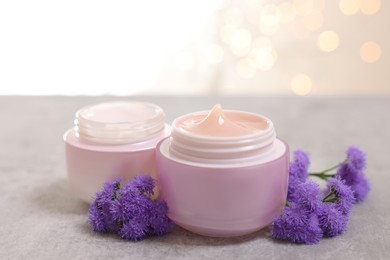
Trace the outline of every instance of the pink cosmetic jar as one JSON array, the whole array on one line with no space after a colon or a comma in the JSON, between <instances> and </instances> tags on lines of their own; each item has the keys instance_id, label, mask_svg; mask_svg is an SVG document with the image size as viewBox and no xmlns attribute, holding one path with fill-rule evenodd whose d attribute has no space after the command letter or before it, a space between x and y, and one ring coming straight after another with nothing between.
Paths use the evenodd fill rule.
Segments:
<instances>
[{"instance_id":1,"label":"pink cosmetic jar","mask_svg":"<svg viewBox=\"0 0 390 260\"><path fill-rule=\"evenodd\" d=\"M272 121L260 115L247 112L231 110L223 111L220 105L216 105L212 110L193 113L182 116L174 120L171 129L171 136L161 141L157 147L157 163L160 194L168 203L169 211L168 215L175 223L188 230L203 235L217 237L227 237L244 235L258 230L270 224L275 216L280 214L286 201L288 182L289 149L286 143L277 138Z\"/></svg>"},{"instance_id":2,"label":"pink cosmetic jar","mask_svg":"<svg viewBox=\"0 0 390 260\"><path fill-rule=\"evenodd\" d=\"M68 178L71 190L81 199L90 203L97 191L101 190L104 183L119 177L125 182L131 179L137 174L149 175L156 179L155 149L158 142L170 134L169 126L165 122L165 114L161 108L153 104L141 102L109 102L84 107L76 112L75 126L67 131L64 135Z\"/></svg>"}]
</instances>

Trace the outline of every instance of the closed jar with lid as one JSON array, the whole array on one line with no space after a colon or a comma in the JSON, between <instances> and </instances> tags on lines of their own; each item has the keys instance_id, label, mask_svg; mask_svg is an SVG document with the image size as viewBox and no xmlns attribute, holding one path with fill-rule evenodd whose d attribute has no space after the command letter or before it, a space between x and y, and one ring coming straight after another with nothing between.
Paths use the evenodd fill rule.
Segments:
<instances>
[{"instance_id":1,"label":"closed jar with lid","mask_svg":"<svg viewBox=\"0 0 390 260\"><path fill-rule=\"evenodd\" d=\"M105 182L119 178L123 181L128 181L138 174L149 175L156 179L155 149L158 142L170 134L169 126L165 122L165 115L162 109L156 105L149 103L131 101L133 102L112 102L96 104L84 107L77 111L73 127L64 134L64 139L66 151L66 157L67 171L70 187L73 193L81 199L89 203L91 202L96 192L100 190Z\"/></svg>"}]
</instances>

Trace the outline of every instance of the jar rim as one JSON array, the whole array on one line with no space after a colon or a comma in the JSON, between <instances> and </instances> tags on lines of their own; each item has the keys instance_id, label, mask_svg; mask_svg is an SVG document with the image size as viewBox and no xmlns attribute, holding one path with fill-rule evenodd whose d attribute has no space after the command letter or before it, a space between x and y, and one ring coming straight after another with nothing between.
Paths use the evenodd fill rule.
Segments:
<instances>
[{"instance_id":1,"label":"jar rim","mask_svg":"<svg viewBox=\"0 0 390 260\"><path fill-rule=\"evenodd\" d=\"M185 134L185 135L195 139L207 140L210 141L214 140L219 141L236 141L265 135L268 131L273 131L273 124L271 120L265 116L250 112L237 110L224 110L224 113L228 114L229 113L243 114L251 116L262 119L267 122L267 129L260 129L255 133L245 135L237 136L224 136L220 137L216 136L211 136L191 133L191 132L181 128L176 127L179 122L188 117L193 116L203 116L207 115L210 111L204 110L205 111L200 111L183 115L175 119L172 124L172 130L178 131Z\"/></svg>"},{"instance_id":2,"label":"jar rim","mask_svg":"<svg viewBox=\"0 0 390 260\"><path fill-rule=\"evenodd\" d=\"M192 123L202 122L202 117L206 117L210 111L202 111L184 115L174 120L171 131L170 153L174 156L188 161L201 162L205 163L228 164L234 161L240 162L257 161L268 154L273 152L275 148L273 143L276 137L276 133L271 120L264 116L250 112L235 110L223 110L226 116L234 114L236 116L242 115L251 117L238 117L237 123L257 125L257 122L253 123L249 119L254 118L260 122L265 122L266 127L262 128L260 124L254 133L237 136L218 136L193 133L182 126L186 124L185 120L194 117Z\"/></svg>"},{"instance_id":3,"label":"jar rim","mask_svg":"<svg viewBox=\"0 0 390 260\"><path fill-rule=\"evenodd\" d=\"M155 135L164 129L165 125L165 115L162 109L158 106L151 103L135 101L113 101L94 104L83 107L76 112L75 125L76 132L79 138L87 140L95 143L114 144L119 144L134 143L143 141Z\"/></svg>"}]
</instances>

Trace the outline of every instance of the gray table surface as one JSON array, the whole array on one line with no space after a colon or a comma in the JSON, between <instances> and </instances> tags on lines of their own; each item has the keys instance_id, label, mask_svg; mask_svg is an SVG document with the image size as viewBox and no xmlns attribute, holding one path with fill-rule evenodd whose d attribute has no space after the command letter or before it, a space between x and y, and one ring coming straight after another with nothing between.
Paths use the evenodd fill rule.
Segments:
<instances>
[{"instance_id":1,"label":"gray table surface","mask_svg":"<svg viewBox=\"0 0 390 260\"><path fill-rule=\"evenodd\" d=\"M329 98L263 97L131 97L127 98L105 97L0 97L0 259L113 259L117 258L136 259L321 259L389 259L390 251L390 152L390 98ZM332 239L323 239L318 245L308 246L283 243L272 240L267 229L242 237L221 239L198 236L175 226L171 234L134 243L122 240L113 235L101 235L90 231L87 222L87 206L68 192L62 135L73 123L74 113L79 107L96 102L119 99L148 101L159 105L165 110L168 123L181 114L210 108L217 102L222 104L225 108L245 110L266 115L274 121L278 135L289 143L292 150L300 148L310 152L312 160L312 170L319 170L338 162L344 157L345 148L351 144L359 146L368 153L367 175L373 188L365 203L354 206L347 232L343 235Z\"/></svg>"}]
</instances>

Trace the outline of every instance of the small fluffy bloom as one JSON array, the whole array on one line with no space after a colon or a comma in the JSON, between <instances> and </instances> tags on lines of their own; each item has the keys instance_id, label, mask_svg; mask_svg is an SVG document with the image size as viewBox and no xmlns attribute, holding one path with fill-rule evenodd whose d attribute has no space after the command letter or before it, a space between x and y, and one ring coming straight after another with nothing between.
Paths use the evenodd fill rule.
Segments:
<instances>
[{"instance_id":1,"label":"small fluffy bloom","mask_svg":"<svg viewBox=\"0 0 390 260\"><path fill-rule=\"evenodd\" d=\"M340 210L337 209L333 203L324 203L321 207L318 212L319 225L322 230L325 237L333 237L341 234L346 230L348 222L348 216L343 214Z\"/></svg>"},{"instance_id":2,"label":"small fluffy bloom","mask_svg":"<svg viewBox=\"0 0 390 260\"><path fill-rule=\"evenodd\" d=\"M107 232L111 230L111 229L115 227L115 223L113 221L112 216L110 212L110 205L112 201L116 198L118 191L120 187L120 181L118 178L117 180L110 182L105 183L103 191L96 193L96 197L94 201L90 206L89 211L89 223L91 227L94 231L101 232Z\"/></svg>"},{"instance_id":3,"label":"small fluffy bloom","mask_svg":"<svg viewBox=\"0 0 390 260\"><path fill-rule=\"evenodd\" d=\"M298 197L295 193L297 186L301 183L306 181L308 174L308 168L310 163L308 154L303 151L297 149L294 153L294 160L290 163L289 172L289 180L288 191L287 200L291 202L296 202Z\"/></svg>"},{"instance_id":4,"label":"small fluffy bloom","mask_svg":"<svg viewBox=\"0 0 390 260\"><path fill-rule=\"evenodd\" d=\"M296 188L295 194L296 198L296 203L307 209L310 213L315 212L319 207L321 205L322 195L319 185L312 181L308 180L306 182L299 184Z\"/></svg>"},{"instance_id":5,"label":"small fluffy bloom","mask_svg":"<svg viewBox=\"0 0 390 260\"><path fill-rule=\"evenodd\" d=\"M350 187L345 184L345 182L338 177L335 177L328 181L327 186L327 191L329 192L333 192L335 196L336 200L334 203L335 207L339 210L345 215L349 215L355 200L354 198L354 194Z\"/></svg>"},{"instance_id":6,"label":"small fluffy bloom","mask_svg":"<svg viewBox=\"0 0 390 260\"><path fill-rule=\"evenodd\" d=\"M349 163L342 163L339 167L337 172L337 176L338 176L343 180L344 180L346 185L350 186L354 193L355 201L355 203L359 203L363 201L366 197L370 189L369 183L364 174L363 171L350 167Z\"/></svg>"},{"instance_id":7,"label":"small fluffy bloom","mask_svg":"<svg viewBox=\"0 0 390 260\"><path fill-rule=\"evenodd\" d=\"M360 203L364 201L366 197L370 190L370 185L364 174L360 173L356 179L356 181L351 187L354 193L355 201L356 203Z\"/></svg>"},{"instance_id":8,"label":"small fluffy bloom","mask_svg":"<svg viewBox=\"0 0 390 260\"><path fill-rule=\"evenodd\" d=\"M110 210L112 211L113 217L116 221L120 221L125 222L135 217L149 218L153 209L153 201L149 198L141 194L137 194L127 193L123 191L121 198L117 201L112 203Z\"/></svg>"},{"instance_id":9,"label":"small fluffy bloom","mask_svg":"<svg viewBox=\"0 0 390 260\"><path fill-rule=\"evenodd\" d=\"M364 152L360 149L356 147L352 146L348 148L346 152L347 156L347 163L348 165L352 170L359 171L364 169L366 165L366 156Z\"/></svg>"},{"instance_id":10,"label":"small fluffy bloom","mask_svg":"<svg viewBox=\"0 0 390 260\"><path fill-rule=\"evenodd\" d=\"M291 176L289 178L288 188L287 201L292 202L297 202L299 197L297 196L296 191L297 187L302 183L298 178L295 178Z\"/></svg>"},{"instance_id":11,"label":"small fluffy bloom","mask_svg":"<svg viewBox=\"0 0 390 260\"><path fill-rule=\"evenodd\" d=\"M155 182L150 176L136 176L134 179L121 188L119 181L106 183L102 192L97 193L97 197L90 207L89 214L89 218L91 226L94 230L101 232L116 231L120 237L128 240L137 241L145 238L150 235L162 235L168 233L173 223L167 216L168 208L166 202L162 200L153 201L150 197L153 193Z\"/></svg>"},{"instance_id":12,"label":"small fluffy bloom","mask_svg":"<svg viewBox=\"0 0 390 260\"><path fill-rule=\"evenodd\" d=\"M143 194L149 197L154 194L153 190L155 185L155 182L152 177L148 176L140 175L136 175L132 181L128 182L128 184L123 187L123 191L126 192Z\"/></svg>"},{"instance_id":13,"label":"small fluffy bloom","mask_svg":"<svg viewBox=\"0 0 390 260\"><path fill-rule=\"evenodd\" d=\"M291 204L290 206L286 206L284 210L280 216L274 219L274 222L272 232L272 236L277 239L282 240L287 240L293 243L311 244L315 244L319 242L322 237L322 231L319 225L318 218L316 214L310 213L299 205L295 204Z\"/></svg>"},{"instance_id":14,"label":"small fluffy bloom","mask_svg":"<svg viewBox=\"0 0 390 260\"><path fill-rule=\"evenodd\" d=\"M90 207L88 213L88 217L89 223L92 229L95 231L104 233L108 232L108 226L107 219L101 208L95 203L93 203Z\"/></svg>"},{"instance_id":15,"label":"small fluffy bloom","mask_svg":"<svg viewBox=\"0 0 390 260\"><path fill-rule=\"evenodd\" d=\"M146 231L146 226L142 223L141 223L134 221L130 221L128 222L123 224L123 225L118 234L119 234L120 237L127 240L138 241L143 239L147 236Z\"/></svg>"},{"instance_id":16,"label":"small fluffy bloom","mask_svg":"<svg viewBox=\"0 0 390 260\"><path fill-rule=\"evenodd\" d=\"M290 177L297 178L303 183L306 179L308 175L308 169L310 162L308 154L305 152L300 150L296 150L295 152L294 150L294 159L290 164Z\"/></svg>"},{"instance_id":17,"label":"small fluffy bloom","mask_svg":"<svg viewBox=\"0 0 390 260\"><path fill-rule=\"evenodd\" d=\"M160 236L165 234L169 232L169 231L173 225L173 223L167 216L168 209L167 204L164 200L158 200L154 202L153 209L151 216L149 220L149 225L150 233L154 235Z\"/></svg>"}]
</instances>

